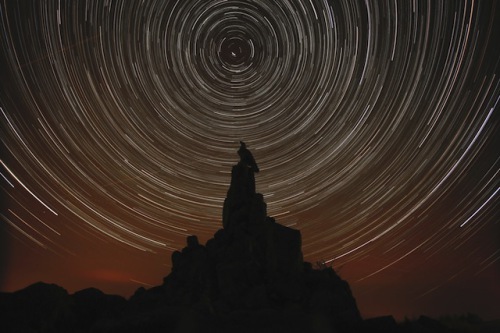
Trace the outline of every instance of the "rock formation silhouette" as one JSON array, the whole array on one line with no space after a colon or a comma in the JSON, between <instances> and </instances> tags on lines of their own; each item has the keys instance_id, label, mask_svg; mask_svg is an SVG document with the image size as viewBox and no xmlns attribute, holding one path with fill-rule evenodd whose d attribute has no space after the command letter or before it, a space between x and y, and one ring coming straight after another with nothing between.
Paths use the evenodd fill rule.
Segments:
<instances>
[{"instance_id":1,"label":"rock formation silhouette","mask_svg":"<svg viewBox=\"0 0 500 333\"><path fill-rule=\"evenodd\" d=\"M204 322L199 331L205 331L209 321L218 332L250 331L258 329L264 331L287 326L286 332L347 332L353 327L358 327L361 319L355 300L348 284L339 277L331 267L315 271L310 263L303 262L301 248L301 235L299 231L277 223L274 218L267 216L267 208L262 194L256 192L255 173L259 170L253 156L242 141L238 153L241 159L232 169L230 186L224 203L222 220L223 226L203 247L195 236L188 236L186 248L172 253L172 272L165 278L162 287L138 291L129 302L133 304L143 304L155 299L168 307L181 305L196 310L187 323ZM198 331L190 325L190 331Z\"/></svg>"},{"instance_id":2,"label":"rock formation silhouette","mask_svg":"<svg viewBox=\"0 0 500 333\"><path fill-rule=\"evenodd\" d=\"M0 320L3 332L150 332L219 332L328 332L332 333L375 332L452 332L428 317L421 317L418 322L398 326L391 316L362 320L348 283L340 278L332 268L323 266L316 269L302 258L300 231L281 225L268 215L263 195L256 192L255 173L259 170L251 153L242 142L239 151L240 161L232 167L231 182L223 207L222 228L203 246L195 235L187 237L187 244L182 250L171 253L172 269L161 285L150 289L139 288L128 301L119 296L107 295L96 289L89 288L70 295L62 288L55 285L39 283L14 293L0 293Z\"/></svg>"}]
</instances>

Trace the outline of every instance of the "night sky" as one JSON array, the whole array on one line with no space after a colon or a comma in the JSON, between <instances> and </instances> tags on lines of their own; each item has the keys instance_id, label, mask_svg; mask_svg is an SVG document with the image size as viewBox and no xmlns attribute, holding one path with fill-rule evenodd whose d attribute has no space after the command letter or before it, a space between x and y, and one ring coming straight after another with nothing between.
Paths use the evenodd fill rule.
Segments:
<instances>
[{"instance_id":1,"label":"night sky","mask_svg":"<svg viewBox=\"0 0 500 333\"><path fill-rule=\"evenodd\" d=\"M406 316L475 313L486 319L500 318L500 192L500 3L493 1L356 1L346 0L204 1L4 0L0 2L0 122L1 154L0 291L14 291L37 281L60 284L71 293L90 286L129 297L138 287L159 285L171 269L171 251L185 247L187 235L196 234L203 244L222 226L222 204L229 186L231 166L238 162L239 139L245 141L260 167L256 176L257 190L265 196L269 214L282 224L302 231L304 260L332 265L350 284L364 317L391 314L400 319Z\"/></svg>"}]
</instances>

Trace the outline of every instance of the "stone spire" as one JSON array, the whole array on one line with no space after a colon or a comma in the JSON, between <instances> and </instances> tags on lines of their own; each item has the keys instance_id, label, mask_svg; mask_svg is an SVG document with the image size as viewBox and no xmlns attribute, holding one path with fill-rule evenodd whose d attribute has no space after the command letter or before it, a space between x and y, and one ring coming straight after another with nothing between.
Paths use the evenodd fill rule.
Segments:
<instances>
[{"instance_id":1,"label":"stone spire","mask_svg":"<svg viewBox=\"0 0 500 333\"><path fill-rule=\"evenodd\" d=\"M251 223L256 224L263 223L267 215L267 209L262 194L256 193L255 178L255 173L259 171L258 167L253 156L244 143L240 141L241 146L238 152L240 159L237 165L234 165L232 169L231 182L224 204L223 211L223 228L229 228L239 223Z\"/></svg>"}]
</instances>

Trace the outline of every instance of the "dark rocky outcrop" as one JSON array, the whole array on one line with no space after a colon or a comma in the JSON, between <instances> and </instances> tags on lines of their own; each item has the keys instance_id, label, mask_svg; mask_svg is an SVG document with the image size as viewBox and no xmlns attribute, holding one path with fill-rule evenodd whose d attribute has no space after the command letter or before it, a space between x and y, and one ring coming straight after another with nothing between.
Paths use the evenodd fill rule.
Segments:
<instances>
[{"instance_id":1,"label":"dark rocky outcrop","mask_svg":"<svg viewBox=\"0 0 500 333\"><path fill-rule=\"evenodd\" d=\"M340 278L331 267L315 271L310 263L303 262L301 247L301 235L299 231L282 225L267 215L267 208L262 194L256 192L255 174L258 168L251 153L242 144L239 153L242 160L232 168L231 181L223 209L223 227L203 246L194 235L187 238L187 247L172 254L172 271L165 279L161 287L138 291L130 300L131 304L146 309L153 304L167 308L182 306L188 309L190 327L189 331L196 331L193 323L203 323L201 332L211 325L219 331L240 331L256 329L270 331L274 328L288 326L288 331L307 332L349 332L360 324L361 318L348 283Z\"/></svg>"},{"instance_id":2,"label":"dark rocky outcrop","mask_svg":"<svg viewBox=\"0 0 500 333\"><path fill-rule=\"evenodd\" d=\"M204 245L200 244L196 236L188 236L186 247L172 254L172 271L164 280L162 285L149 289L140 288L127 302L118 296L109 296L95 289L87 289L70 295L62 288L52 285L36 285L0 299L3 322L10 320L18 331L57 332L227 332L353 332L362 327L360 315L348 283L340 278L332 268L313 269L311 264L303 261L301 249L301 235L299 231L282 225L267 215L267 208L262 194L256 192L255 174L259 169L251 153L242 142L239 152L241 160L232 168L231 181L223 207L222 228ZM24 313L20 307L27 305L30 313Z\"/></svg>"}]
</instances>

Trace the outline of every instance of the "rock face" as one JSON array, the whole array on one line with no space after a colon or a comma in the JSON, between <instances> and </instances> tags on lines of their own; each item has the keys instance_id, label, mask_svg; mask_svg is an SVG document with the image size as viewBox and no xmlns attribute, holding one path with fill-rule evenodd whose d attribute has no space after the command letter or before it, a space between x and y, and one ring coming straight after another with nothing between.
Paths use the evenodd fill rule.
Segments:
<instances>
[{"instance_id":1,"label":"rock face","mask_svg":"<svg viewBox=\"0 0 500 333\"><path fill-rule=\"evenodd\" d=\"M348 283L340 278L332 268L314 270L311 264L303 261L301 249L301 235L299 231L282 225L267 215L266 203L262 194L256 192L255 174L259 169L251 153L242 142L239 152L241 160L232 168L231 183L224 203L222 221L223 226L205 245L201 245L196 236L188 236L186 247L172 254L172 271L164 280L162 285L149 289L140 288L127 302L122 297L106 295L95 289L87 289L70 295L63 289L54 285L39 284L13 294L0 295L0 322L10 322L10 332L252 332L360 332L361 318Z\"/></svg>"},{"instance_id":2,"label":"rock face","mask_svg":"<svg viewBox=\"0 0 500 333\"><path fill-rule=\"evenodd\" d=\"M348 284L344 281L330 268L314 270L311 264L303 262L301 247L301 235L299 231L279 224L271 217L267 216L267 207L262 194L256 192L255 173L259 170L252 155L243 144L238 152L242 160L232 168L231 181L223 209L223 227L203 247L195 236L187 237L187 247L172 254L172 273L165 278L162 287L136 294L130 301L139 303L147 299L162 299L163 305L169 307L181 305L196 310L196 314L206 314L212 320L226 322L216 327L220 331L225 331L223 326L232 321L220 318L232 318L235 326L231 328L240 330L255 325L260 329L290 325L287 331L314 332L347 332L360 323L361 318ZM245 313L243 322L233 317ZM191 327L189 331L197 331Z\"/></svg>"}]
</instances>

